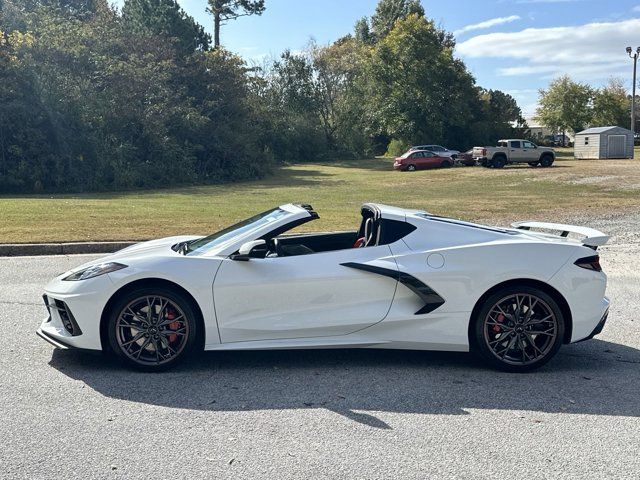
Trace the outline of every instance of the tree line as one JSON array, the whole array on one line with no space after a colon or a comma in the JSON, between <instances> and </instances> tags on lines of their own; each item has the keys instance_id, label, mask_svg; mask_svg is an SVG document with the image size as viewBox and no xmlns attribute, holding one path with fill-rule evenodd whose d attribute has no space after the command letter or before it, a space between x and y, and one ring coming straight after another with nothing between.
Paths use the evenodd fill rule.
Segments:
<instances>
[{"instance_id":1,"label":"tree line","mask_svg":"<svg viewBox=\"0 0 640 480\"><path fill-rule=\"evenodd\" d=\"M283 52L279 59L252 66L220 45L220 26L236 17L264 12L264 1L208 0L215 26L213 38L173 0L125 0L121 12L104 0L0 0L0 192L94 191L139 188L157 188L187 184L235 181L263 177L280 163L369 157L389 151L395 154L411 143L440 143L459 148L491 142L511 134L524 121L514 98L500 91L480 88L462 61L452 56L456 40L430 20L417 0L381 0L371 18L360 19L352 32L329 45L310 44L303 53Z\"/></svg>"},{"instance_id":2,"label":"tree line","mask_svg":"<svg viewBox=\"0 0 640 480\"><path fill-rule=\"evenodd\" d=\"M620 126L629 129L631 114L631 96L627 92L623 80L612 78L603 88L594 88L584 83L574 81L566 74L553 80L546 89L540 90L539 105L536 114L538 120L545 126L556 132L570 132L574 134L589 127L602 126Z\"/></svg>"}]
</instances>

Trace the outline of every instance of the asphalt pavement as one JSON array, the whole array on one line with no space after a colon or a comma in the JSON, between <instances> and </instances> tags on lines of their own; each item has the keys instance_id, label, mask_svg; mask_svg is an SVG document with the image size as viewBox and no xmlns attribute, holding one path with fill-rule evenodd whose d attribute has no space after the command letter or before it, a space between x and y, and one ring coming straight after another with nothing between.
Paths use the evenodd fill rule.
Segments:
<instances>
[{"instance_id":1,"label":"asphalt pavement","mask_svg":"<svg viewBox=\"0 0 640 480\"><path fill-rule=\"evenodd\" d=\"M169 373L154 374L132 372L100 354L56 350L34 334L45 313L40 296L48 279L95 256L12 257L0 259L0 323L5 345L0 356L0 478L345 478L638 478L640 474L640 244L637 216L594 219L587 224L613 232L612 244L601 249L603 267L610 277L611 315L603 333L593 340L563 347L555 360L535 373L519 375L490 371L468 354L367 350L344 350L206 353Z\"/></svg>"}]
</instances>

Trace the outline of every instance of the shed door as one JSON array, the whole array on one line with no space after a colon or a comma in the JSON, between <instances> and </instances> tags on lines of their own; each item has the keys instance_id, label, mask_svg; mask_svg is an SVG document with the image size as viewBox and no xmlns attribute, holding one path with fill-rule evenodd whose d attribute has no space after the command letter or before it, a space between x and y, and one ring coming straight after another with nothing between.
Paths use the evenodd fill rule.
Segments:
<instances>
[{"instance_id":1,"label":"shed door","mask_svg":"<svg viewBox=\"0 0 640 480\"><path fill-rule=\"evenodd\" d=\"M626 135L608 135L608 158L626 158Z\"/></svg>"}]
</instances>

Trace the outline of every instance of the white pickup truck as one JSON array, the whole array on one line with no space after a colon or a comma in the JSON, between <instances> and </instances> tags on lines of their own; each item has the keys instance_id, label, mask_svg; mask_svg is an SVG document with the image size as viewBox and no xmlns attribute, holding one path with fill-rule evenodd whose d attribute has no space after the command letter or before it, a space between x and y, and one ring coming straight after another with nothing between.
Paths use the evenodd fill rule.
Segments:
<instances>
[{"instance_id":1,"label":"white pickup truck","mask_svg":"<svg viewBox=\"0 0 640 480\"><path fill-rule=\"evenodd\" d=\"M527 163L534 168L539 165L543 167L550 167L553 163L555 159L555 152L552 148L540 147L527 140L517 139L507 139L505 140L499 140L497 147L474 147L472 153L475 160L485 167L503 168L506 164L521 163Z\"/></svg>"}]
</instances>

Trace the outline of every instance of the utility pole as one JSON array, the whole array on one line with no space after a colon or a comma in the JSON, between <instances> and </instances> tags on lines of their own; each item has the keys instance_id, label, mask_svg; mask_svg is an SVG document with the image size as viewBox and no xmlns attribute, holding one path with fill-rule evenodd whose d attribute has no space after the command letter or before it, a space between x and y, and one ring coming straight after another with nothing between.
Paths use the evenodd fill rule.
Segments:
<instances>
[{"instance_id":1,"label":"utility pole","mask_svg":"<svg viewBox=\"0 0 640 480\"><path fill-rule=\"evenodd\" d=\"M633 59L633 78L632 89L631 112L631 130L633 134L635 141L635 133L636 135L635 126L635 109L636 87L636 79L637 61L640 54L640 46L636 48L635 53L629 45L626 49L627 54L628 53L629 57Z\"/></svg>"}]
</instances>

